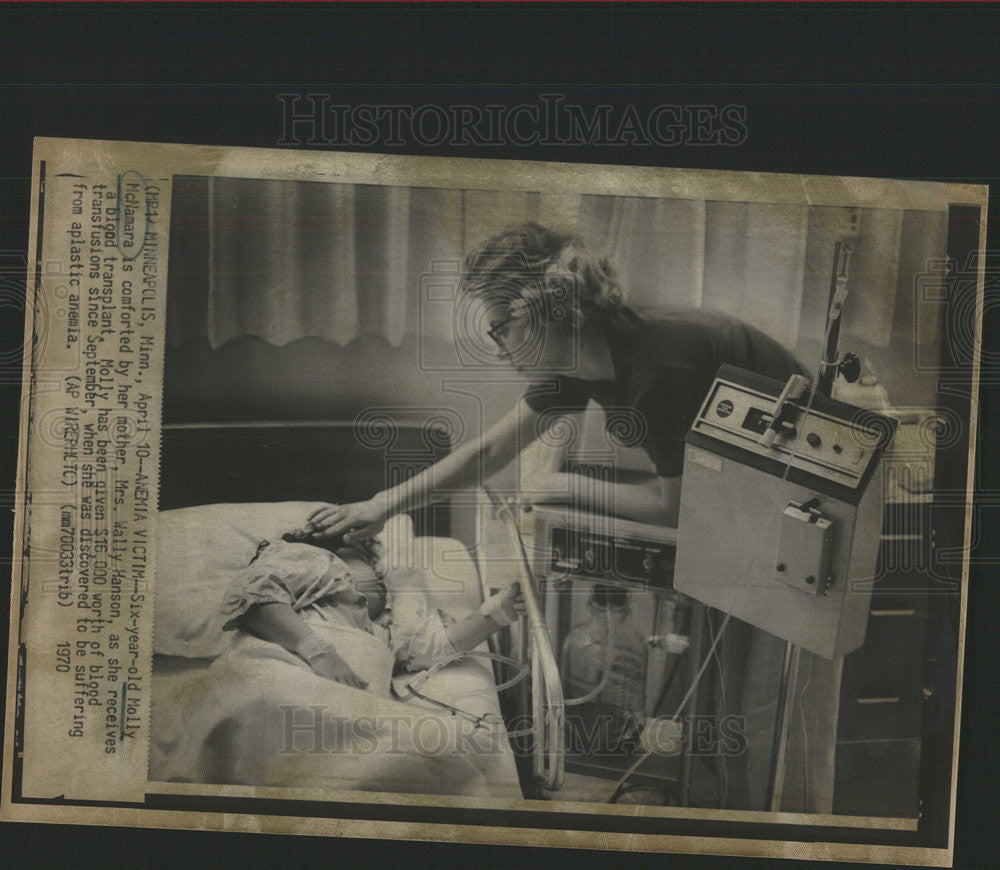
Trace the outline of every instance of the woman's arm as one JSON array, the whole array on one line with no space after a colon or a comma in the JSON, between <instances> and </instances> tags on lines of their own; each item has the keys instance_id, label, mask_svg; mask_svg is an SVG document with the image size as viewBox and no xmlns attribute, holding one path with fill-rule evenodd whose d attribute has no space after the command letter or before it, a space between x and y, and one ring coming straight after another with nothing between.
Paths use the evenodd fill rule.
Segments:
<instances>
[{"instance_id":1,"label":"woman's arm","mask_svg":"<svg viewBox=\"0 0 1000 870\"><path fill-rule=\"evenodd\" d=\"M532 492L532 500L537 503L552 503L567 504L576 509L607 514L640 522L676 527L679 511L681 477L663 477L653 474L643 481L634 483L613 483L596 480L580 474L554 472L548 475L537 493Z\"/></svg>"},{"instance_id":2,"label":"woman's arm","mask_svg":"<svg viewBox=\"0 0 1000 870\"><path fill-rule=\"evenodd\" d=\"M332 643L315 634L288 604L277 602L254 604L241 616L240 627L263 639L277 644L306 660L314 672L325 678L361 689L367 688L367 682L359 678L336 651Z\"/></svg>"},{"instance_id":3,"label":"woman's arm","mask_svg":"<svg viewBox=\"0 0 1000 870\"><path fill-rule=\"evenodd\" d=\"M379 493L367 501L342 505L326 505L308 517L307 530L311 529L313 537L323 541L349 530L354 537L361 539L377 534L387 518L395 514L420 508L458 489L472 488L503 468L522 450L537 437L538 415L522 400L479 438L471 440L457 448L432 466L397 486Z\"/></svg>"}]
</instances>

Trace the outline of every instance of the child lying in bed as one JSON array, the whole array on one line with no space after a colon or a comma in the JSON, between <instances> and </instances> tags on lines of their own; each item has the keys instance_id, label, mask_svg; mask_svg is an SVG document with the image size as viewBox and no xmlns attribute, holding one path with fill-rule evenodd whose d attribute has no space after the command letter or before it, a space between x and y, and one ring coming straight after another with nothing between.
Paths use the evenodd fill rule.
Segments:
<instances>
[{"instance_id":1,"label":"child lying in bed","mask_svg":"<svg viewBox=\"0 0 1000 870\"><path fill-rule=\"evenodd\" d=\"M263 542L242 576L228 587L223 602L224 630L238 629L275 644L298 657L319 676L362 690L369 684L345 659L351 658L351 630L360 630L382 641L391 652L397 665L407 670L421 670L458 651L469 651L516 619L524 604L517 584L487 600L478 612L457 621L439 610L428 607L424 594L406 590L406 569L393 571L391 588L387 587L379 545L368 542L339 547L336 552L311 544L299 542L293 533L276 542Z\"/></svg>"}]
</instances>

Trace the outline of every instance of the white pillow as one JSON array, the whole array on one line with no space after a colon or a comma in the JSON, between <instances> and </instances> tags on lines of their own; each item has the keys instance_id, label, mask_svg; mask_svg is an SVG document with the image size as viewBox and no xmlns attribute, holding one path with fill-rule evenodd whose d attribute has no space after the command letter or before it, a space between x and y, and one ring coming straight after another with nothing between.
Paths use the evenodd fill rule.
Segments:
<instances>
[{"instance_id":1,"label":"white pillow","mask_svg":"<svg viewBox=\"0 0 1000 870\"><path fill-rule=\"evenodd\" d=\"M226 588L250 562L262 540L279 540L282 534L302 526L305 519L320 503L312 502L278 502L205 505L160 512L157 531L154 618L154 653L196 658L214 658L224 650L226 643L219 606ZM391 565L415 565L412 523L408 515L398 515L389 520L379 537L386 547L386 557Z\"/></svg>"}]
</instances>

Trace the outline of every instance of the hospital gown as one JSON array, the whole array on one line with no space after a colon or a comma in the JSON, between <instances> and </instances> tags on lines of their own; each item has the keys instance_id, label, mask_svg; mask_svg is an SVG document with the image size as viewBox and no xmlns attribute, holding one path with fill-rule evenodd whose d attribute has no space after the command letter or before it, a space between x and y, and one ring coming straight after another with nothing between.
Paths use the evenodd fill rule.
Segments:
<instances>
[{"instance_id":1,"label":"hospital gown","mask_svg":"<svg viewBox=\"0 0 1000 870\"><path fill-rule=\"evenodd\" d=\"M158 775L168 780L425 793L519 795L511 768L505 732L474 728L469 722L435 709L394 700L390 689L393 670L426 668L456 651L445 634L449 617L428 604L426 593L407 585L405 571L388 576L387 609L375 620L369 619L366 596L356 589L349 566L334 554L307 544L277 542L262 546L251 565L227 588L221 605L228 629L238 628L240 618L253 604L280 602L288 604L318 634L326 633L341 656L369 686L362 690L321 678L296 654L242 630L232 631L228 650L214 661L198 684L186 686L176 699L177 739L159 749L166 752Z\"/></svg>"},{"instance_id":2,"label":"hospital gown","mask_svg":"<svg viewBox=\"0 0 1000 870\"><path fill-rule=\"evenodd\" d=\"M396 662L408 671L428 668L456 651L447 637L446 628L453 620L442 612L429 606L425 594L412 592L397 592L387 586L385 610L373 621L369 616L366 596L356 589L349 566L335 554L311 544L279 542L263 544L242 577L229 586L222 601L225 630L237 628L244 613L255 604L287 603L317 635L328 636L342 656L350 651L338 648L337 637L343 637L343 630L360 630L378 639L391 651Z\"/></svg>"}]
</instances>

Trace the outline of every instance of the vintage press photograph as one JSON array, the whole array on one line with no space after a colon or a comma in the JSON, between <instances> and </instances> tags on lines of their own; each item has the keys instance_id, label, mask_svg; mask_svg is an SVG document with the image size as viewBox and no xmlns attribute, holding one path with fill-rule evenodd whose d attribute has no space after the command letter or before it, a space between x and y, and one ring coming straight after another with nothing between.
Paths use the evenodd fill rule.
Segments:
<instances>
[{"instance_id":1,"label":"vintage press photograph","mask_svg":"<svg viewBox=\"0 0 1000 870\"><path fill-rule=\"evenodd\" d=\"M692 175L686 196L589 192L588 169L577 168L561 191L525 189L508 163L497 186L394 184L186 175L172 181L149 781L169 793L261 786L317 793L439 796L428 801L494 808L524 799L560 811L642 805L645 818L678 818L677 807L703 818L775 820L778 812L801 823L888 829L910 837L931 818L946 823L951 797L969 418L968 394L950 388L972 378L980 210L950 201L947 186L885 184L852 200L861 185L811 179L812 200L789 196L787 182Z\"/></svg>"},{"instance_id":2,"label":"vintage press photograph","mask_svg":"<svg viewBox=\"0 0 1000 870\"><path fill-rule=\"evenodd\" d=\"M969 555L978 533L969 498L983 285L984 190L946 183L40 139L36 153L34 303L21 472L27 496L20 522L3 801L7 818L117 823L124 808L133 824L598 848L944 864L950 861Z\"/></svg>"}]
</instances>

